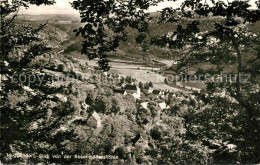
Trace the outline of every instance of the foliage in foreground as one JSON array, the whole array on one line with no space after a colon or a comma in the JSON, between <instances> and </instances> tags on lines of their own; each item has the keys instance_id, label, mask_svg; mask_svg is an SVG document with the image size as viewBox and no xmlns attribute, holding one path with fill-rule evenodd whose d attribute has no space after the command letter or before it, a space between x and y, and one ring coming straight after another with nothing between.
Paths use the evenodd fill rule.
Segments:
<instances>
[{"instance_id":1,"label":"foliage in foreground","mask_svg":"<svg viewBox=\"0 0 260 165\"><path fill-rule=\"evenodd\" d=\"M217 118L214 124L221 124L230 120L229 124L225 125L228 129L219 128L215 130L217 135L225 134L232 138L239 132L243 132L241 137L231 141L237 146L237 152L232 156L218 150L213 154L216 162L228 162L239 161L245 163L259 163L260 153L260 130L259 119L260 115L259 90L260 74L259 69L259 33L254 33L248 29L248 24L254 25L260 18L259 1L255 1L257 8L252 10L248 1L243 1L235 0L231 2L212 1L210 6L207 1L201 0L185 0L179 8L175 9L169 6L162 10L159 20L144 12L150 7L160 1L137 1L115 2L112 0L107 1L90 1L88 2L74 1L72 6L81 13L82 21L87 25L75 31L77 35L81 34L84 38L82 53L87 55L91 59L98 57L101 69L108 70L109 68L108 52L114 52L118 46L120 41L125 41L128 34L126 28L129 27L137 30L139 34L136 38L137 42L142 44L142 50L146 53L150 45L155 45L178 53L177 59L181 61L180 65L173 69L178 73L185 73L187 68L190 66L204 62L210 63L220 68L223 66L232 67L236 72L226 73L232 76L221 81L215 79L207 81L207 94L201 93L199 94L204 104L210 106L210 111L216 111L224 115L222 119ZM155 21L159 24L171 22L177 22L172 31L165 34L154 36L150 33L149 22ZM193 138L202 138L207 137L205 144L212 148L212 141L219 138L214 136L215 132L209 131L209 135L200 136L196 133ZM200 25L204 19L212 19L215 25L211 29L201 30ZM225 95L231 98L221 100L216 93L217 90L222 90ZM188 19L192 21L183 26L181 20ZM207 109L196 113L208 116ZM246 82L241 77L246 75L250 75ZM237 125L235 119L241 120L241 125ZM220 140L225 141L226 137L221 137ZM207 125L212 121L208 121L203 124ZM223 107L218 105L232 105ZM231 119L227 118L230 113ZM104 10L98 10L99 7ZM210 120L214 119L212 115ZM228 159L232 157L232 161Z\"/></svg>"}]
</instances>

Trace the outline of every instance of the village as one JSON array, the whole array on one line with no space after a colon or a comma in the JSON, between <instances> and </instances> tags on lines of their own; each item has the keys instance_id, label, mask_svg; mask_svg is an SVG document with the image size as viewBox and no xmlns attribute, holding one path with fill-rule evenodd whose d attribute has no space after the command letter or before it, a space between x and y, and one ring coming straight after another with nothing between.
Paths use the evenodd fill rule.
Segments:
<instances>
[{"instance_id":1,"label":"village","mask_svg":"<svg viewBox=\"0 0 260 165\"><path fill-rule=\"evenodd\" d=\"M123 98L126 97L130 97L133 101L138 112L149 110L150 106L155 106L155 112L152 123L144 120L142 126L148 134L154 127L158 126L167 127L161 117L166 114L174 113L175 116L180 116L188 110L188 108L192 106L192 104L188 104L192 101L196 104L198 104L196 100L194 95L189 91L180 91L182 90L175 91L163 90L154 88L152 82L144 84L135 80L130 77L124 77L113 74L102 73L98 74L95 74L87 79L82 78L84 83L91 84L95 86L93 90L98 90L98 88L104 88L107 86L112 89L109 97L116 96ZM107 115L99 112L103 111L98 109L93 109L93 107L84 101L81 104L81 112L68 122L67 126L71 124L79 122L83 122L93 131L93 135L98 136L106 124L107 119ZM141 135L132 134L132 139L135 139L135 144L140 146L141 148L145 149L149 148L148 144L149 140ZM113 112L108 115L116 116L121 115L126 115L125 109L124 109L117 112ZM55 96L60 100L64 102L67 102L67 97L60 94ZM100 73L91 68L87 68L94 73ZM65 131L67 128L61 128L57 131ZM114 125L117 127L121 127L120 125L124 123ZM180 132L185 133L185 130L181 129ZM114 146L114 150L115 149L121 146Z\"/></svg>"},{"instance_id":2,"label":"village","mask_svg":"<svg viewBox=\"0 0 260 165\"><path fill-rule=\"evenodd\" d=\"M1 27L0 110L0 164L143 164L259 164L260 160L260 66L260 0L245 1L235 0L230 1L200 0L167 1L163 0L147 1L136 0L124 1L104 0L106 1L58 0L30 1L26 0L14 1L1 0Z\"/></svg>"}]
</instances>

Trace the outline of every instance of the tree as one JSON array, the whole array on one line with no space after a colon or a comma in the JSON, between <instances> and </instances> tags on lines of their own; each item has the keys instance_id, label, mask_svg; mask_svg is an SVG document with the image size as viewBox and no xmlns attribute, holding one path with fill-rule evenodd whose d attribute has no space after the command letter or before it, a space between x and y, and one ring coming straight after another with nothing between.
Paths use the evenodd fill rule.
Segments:
<instances>
[{"instance_id":1,"label":"tree","mask_svg":"<svg viewBox=\"0 0 260 165\"><path fill-rule=\"evenodd\" d=\"M121 159L126 159L126 154L127 156L126 149L124 147L120 147L115 150L115 154Z\"/></svg>"},{"instance_id":2,"label":"tree","mask_svg":"<svg viewBox=\"0 0 260 165\"><path fill-rule=\"evenodd\" d=\"M149 109L151 113L151 117L154 119L158 114L158 112L160 108L156 102L152 101L148 102L148 109Z\"/></svg>"},{"instance_id":3,"label":"tree","mask_svg":"<svg viewBox=\"0 0 260 165\"><path fill-rule=\"evenodd\" d=\"M88 91L87 96L85 100L85 102L89 105L93 104L97 96L97 93L94 91Z\"/></svg>"},{"instance_id":4,"label":"tree","mask_svg":"<svg viewBox=\"0 0 260 165\"><path fill-rule=\"evenodd\" d=\"M105 96L97 96L97 97L93 103L92 105L92 109L95 111L105 114L110 112L111 104L111 99Z\"/></svg>"},{"instance_id":5,"label":"tree","mask_svg":"<svg viewBox=\"0 0 260 165\"><path fill-rule=\"evenodd\" d=\"M168 85L168 79L166 77L164 80L164 83Z\"/></svg>"},{"instance_id":6,"label":"tree","mask_svg":"<svg viewBox=\"0 0 260 165\"><path fill-rule=\"evenodd\" d=\"M125 80L125 82L130 83L132 83L133 82L132 77L128 76L127 76Z\"/></svg>"},{"instance_id":7,"label":"tree","mask_svg":"<svg viewBox=\"0 0 260 165\"><path fill-rule=\"evenodd\" d=\"M152 138L155 140L159 140L159 142L162 138L162 131L161 133L158 127L156 127L152 129L150 133Z\"/></svg>"},{"instance_id":8,"label":"tree","mask_svg":"<svg viewBox=\"0 0 260 165\"><path fill-rule=\"evenodd\" d=\"M236 106L229 107L244 120L243 129L247 128L247 134L242 136L244 145L237 144L238 150L245 151L240 157L239 161L243 163L260 163L260 128L259 121L260 111L259 94L260 65L259 31L255 29L254 25L259 22L260 16L260 2L256 0L257 9L250 9L249 1L245 1L235 0L226 2L213 0L209 1L205 0L184 0L180 7L176 9L170 6L163 9L159 17L154 18L144 11L152 5L156 5L159 1L140 1L136 0L130 1L119 1L116 3L112 0L106 1L92 1L88 2L74 1L73 6L82 13L82 22L87 22L85 27L78 29L77 34L81 34L86 40L83 44L83 48L82 53L87 54L90 59L96 57L100 58L100 66L104 71L108 65L108 52L113 51L117 48L120 40L124 40L127 36L126 26L139 30L139 34L137 40L140 44L144 41L162 48L177 51L180 62L176 69L178 73L185 73L189 67L203 62L213 66L222 67L226 73L231 75L232 79L227 81L206 80L207 88L207 96L203 93L197 94L205 106L218 104L220 98L216 94L217 89L224 90L229 99L222 100L224 106L229 103ZM149 21L159 20L154 23L177 23L170 31L163 35L154 35L149 32ZM246 84L241 79L241 74L246 74L251 75ZM236 133L225 130L216 130L220 133L226 133L232 136ZM207 134L208 142L215 138ZM237 128L239 128L232 119L231 124ZM214 120L215 124L222 121L219 117L218 120ZM220 111L224 107L220 107L215 111ZM106 31L112 34L113 35L106 35ZM227 67L230 67L231 72L228 72ZM90 33L94 36L85 36ZM216 159L216 163L222 160ZM97 41L103 41L98 44ZM94 51L91 47L95 47ZM209 146L205 142L205 146ZM233 113L232 117L235 117Z\"/></svg>"},{"instance_id":9,"label":"tree","mask_svg":"<svg viewBox=\"0 0 260 165\"><path fill-rule=\"evenodd\" d=\"M148 84L149 87L153 88L153 84L154 83L150 82Z\"/></svg>"},{"instance_id":10,"label":"tree","mask_svg":"<svg viewBox=\"0 0 260 165\"><path fill-rule=\"evenodd\" d=\"M206 146L202 145L200 141L195 141L190 139L186 137L184 125L185 124L183 119L179 117L170 116L166 114L162 113L161 120L161 124L154 127L150 132L152 138L151 142L154 144L154 148L149 150L148 152L151 157L153 161L163 164L168 164L172 163L176 164L205 163L210 163L210 151Z\"/></svg>"},{"instance_id":11,"label":"tree","mask_svg":"<svg viewBox=\"0 0 260 165\"><path fill-rule=\"evenodd\" d=\"M137 122L140 126L143 125L147 125L145 124L150 123L151 119L151 111L148 109L143 108L139 108L138 111L137 115L136 113Z\"/></svg>"},{"instance_id":12,"label":"tree","mask_svg":"<svg viewBox=\"0 0 260 165\"><path fill-rule=\"evenodd\" d=\"M170 108L170 112L172 115L176 115L180 110L180 107L177 105L175 105Z\"/></svg>"},{"instance_id":13,"label":"tree","mask_svg":"<svg viewBox=\"0 0 260 165\"><path fill-rule=\"evenodd\" d=\"M16 0L12 1L1 1L1 19L0 42L1 46L0 67L1 83L0 96L0 137L1 141L0 146L0 160L4 163L25 163L25 159L15 158L8 159L7 154L13 155L18 153L27 154L58 154L63 150L62 145L63 139L74 137L71 130L64 131L59 131L60 127L68 121L68 117L74 112L74 108L70 101L62 101L53 96L59 93L65 93L63 86L54 87L50 85L54 80L52 74L44 71L47 67L49 52L52 48L45 46L47 45L40 36L41 30L47 25L43 24L36 28L27 24L23 24L16 19L20 7L24 7L28 8L29 5L50 5L55 2L52 0L41 0L37 1L31 0ZM27 163L40 163L50 161L56 162L51 159L47 160L38 158L27 159Z\"/></svg>"},{"instance_id":14,"label":"tree","mask_svg":"<svg viewBox=\"0 0 260 165\"><path fill-rule=\"evenodd\" d=\"M123 112L125 111L124 108L125 110L124 102L123 98L118 96L113 96L111 99L112 104L111 108L111 112L115 112L113 113L118 114L119 112Z\"/></svg>"},{"instance_id":15,"label":"tree","mask_svg":"<svg viewBox=\"0 0 260 165\"><path fill-rule=\"evenodd\" d=\"M139 82L139 87L142 91L144 88L144 84L141 82Z\"/></svg>"},{"instance_id":16,"label":"tree","mask_svg":"<svg viewBox=\"0 0 260 165\"><path fill-rule=\"evenodd\" d=\"M244 117L247 122L251 127L243 138L246 145L239 148L244 151L248 146L252 150L246 151L240 160L241 162L254 163L259 162L259 153L260 135L259 131L260 126L258 120L260 114L259 103L256 99L260 91L254 88L259 85L259 69L255 68L255 64L259 62L259 33L250 27L248 24L254 24L259 21L260 12L258 3L258 9L250 10L250 6L248 1L235 1L237 0L228 3L213 1L213 5L210 6L206 1L184 1L180 8L181 12L186 18L188 22L185 28L180 24L171 32L161 37L153 38L153 44L171 49L176 49L183 50L184 53L180 54L181 64L178 66L180 70L196 64L204 62L209 63L209 65L222 66L226 67L231 65L232 69L231 73L233 81L215 81L207 80L207 92L209 95L208 99L204 100L205 104L214 104L219 98L214 96L217 89L221 89L225 91L227 96L232 98L229 100L224 100L233 105L234 99L237 104L236 111ZM161 15L162 21L168 22L169 13L174 12L170 16L179 15L178 9L166 8ZM253 76L245 83L240 76L246 74ZM203 20L208 19L208 27L204 27ZM254 68L247 65L253 61ZM245 112L246 116L242 115L241 112ZM231 137L235 133L229 133ZM210 99L211 95L214 98ZM224 71L228 73L226 69Z\"/></svg>"}]
</instances>

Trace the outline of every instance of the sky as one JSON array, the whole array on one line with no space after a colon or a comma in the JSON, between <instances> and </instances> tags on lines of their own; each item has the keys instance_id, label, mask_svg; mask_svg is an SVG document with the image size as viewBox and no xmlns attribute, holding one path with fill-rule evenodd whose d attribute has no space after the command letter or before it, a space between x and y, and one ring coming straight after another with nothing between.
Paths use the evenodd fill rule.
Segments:
<instances>
[{"instance_id":1,"label":"sky","mask_svg":"<svg viewBox=\"0 0 260 165\"><path fill-rule=\"evenodd\" d=\"M21 8L19 12L21 14L39 15L44 14L79 14L78 11L75 10L71 7L70 2L74 1L72 0L56 0L56 4L55 5L43 6L45 5L38 6L32 5L28 8L30 9ZM150 7L149 12L154 12L163 9L163 8L168 6L177 7L180 5L183 0L178 0L175 2L163 2L161 3L157 6ZM250 0L250 3L253 7L253 9L256 5L254 3L255 0Z\"/></svg>"}]
</instances>

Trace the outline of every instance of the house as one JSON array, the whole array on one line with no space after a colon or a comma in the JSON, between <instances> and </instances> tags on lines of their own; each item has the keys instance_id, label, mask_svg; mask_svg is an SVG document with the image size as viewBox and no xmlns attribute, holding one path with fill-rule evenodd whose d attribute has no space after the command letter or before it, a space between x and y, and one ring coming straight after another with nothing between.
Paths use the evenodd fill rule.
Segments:
<instances>
[{"instance_id":1,"label":"house","mask_svg":"<svg viewBox=\"0 0 260 165\"><path fill-rule=\"evenodd\" d=\"M81 110L79 110L78 114L81 116L88 116L88 113L87 112L90 107L89 105L84 102L81 104Z\"/></svg>"},{"instance_id":2,"label":"house","mask_svg":"<svg viewBox=\"0 0 260 165\"><path fill-rule=\"evenodd\" d=\"M127 84L126 83L122 83L121 85L122 89L123 87L124 89Z\"/></svg>"},{"instance_id":3,"label":"house","mask_svg":"<svg viewBox=\"0 0 260 165\"><path fill-rule=\"evenodd\" d=\"M67 102L68 98L67 100L67 97L61 94L56 94L55 97L59 100L63 102Z\"/></svg>"},{"instance_id":4,"label":"house","mask_svg":"<svg viewBox=\"0 0 260 165\"><path fill-rule=\"evenodd\" d=\"M181 102L182 101L187 99L183 96L181 95L176 98L176 99Z\"/></svg>"},{"instance_id":5,"label":"house","mask_svg":"<svg viewBox=\"0 0 260 165\"><path fill-rule=\"evenodd\" d=\"M177 65L181 63L181 61L180 60L176 60L172 63L175 65Z\"/></svg>"},{"instance_id":6,"label":"house","mask_svg":"<svg viewBox=\"0 0 260 165\"><path fill-rule=\"evenodd\" d=\"M23 86L23 89L28 92L30 92L30 95L31 93L34 97L36 95L35 91L28 86Z\"/></svg>"},{"instance_id":7,"label":"house","mask_svg":"<svg viewBox=\"0 0 260 165\"><path fill-rule=\"evenodd\" d=\"M104 76L108 76L108 73L107 72L103 72L103 73Z\"/></svg>"},{"instance_id":8,"label":"house","mask_svg":"<svg viewBox=\"0 0 260 165\"><path fill-rule=\"evenodd\" d=\"M182 95L186 98L190 97L189 96L189 94L185 92L183 92Z\"/></svg>"},{"instance_id":9,"label":"house","mask_svg":"<svg viewBox=\"0 0 260 165\"><path fill-rule=\"evenodd\" d=\"M137 142L136 141L135 145L140 146L144 149L149 148L148 144L148 140L145 139L141 136L143 135L141 135Z\"/></svg>"},{"instance_id":10,"label":"house","mask_svg":"<svg viewBox=\"0 0 260 165\"><path fill-rule=\"evenodd\" d=\"M153 90L153 88L148 86L146 87L144 87L144 91L145 91L149 94L151 94Z\"/></svg>"},{"instance_id":11,"label":"house","mask_svg":"<svg viewBox=\"0 0 260 165\"><path fill-rule=\"evenodd\" d=\"M147 109L148 109L148 102L144 102L140 104L142 108Z\"/></svg>"},{"instance_id":12,"label":"house","mask_svg":"<svg viewBox=\"0 0 260 165\"><path fill-rule=\"evenodd\" d=\"M161 102L163 103L159 103L159 107L163 110L165 109L169 109L169 105L168 107L165 102Z\"/></svg>"},{"instance_id":13,"label":"house","mask_svg":"<svg viewBox=\"0 0 260 165\"><path fill-rule=\"evenodd\" d=\"M183 105L179 108L181 109L176 113L179 115L181 115L185 113L186 111L187 113L188 107L185 103L185 105Z\"/></svg>"},{"instance_id":14,"label":"house","mask_svg":"<svg viewBox=\"0 0 260 165\"><path fill-rule=\"evenodd\" d=\"M141 97L141 93L140 89L137 85L133 85L127 84L129 85L125 85L124 89L127 93L128 94L132 94L133 95L135 99L139 99Z\"/></svg>"},{"instance_id":15,"label":"house","mask_svg":"<svg viewBox=\"0 0 260 165\"><path fill-rule=\"evenodd\" d=\"M164 97L167 98L170 94L170 92L169 91L165 91L164 93Z\"/></svg>"},{"instance_id":16,"label":"house","mask_svg":"<svg viewBox=\"0 0 260 165\"><path fill-rule=\"evenodd\" d=\"M164 92L159 90L153 90L151 94L148 96L152 98L157 98L162 97L163 99L164 95Z\"/></svg>"},{"instance_id":17,"label":"house","mask_svg":"<svg viewBox=\"0 0 260 165\"><path fill-rule=\"evenodd\" d=\"M97 128L101 127L101 118L98 113L94 111L88 119L87 121L87 125L92 128Z\"/></svg>"},{"instance_id":18,"label":"house","mask_svg":"<svg viewBox=\"0 0 260 165\"><path fill-rule=\"evenodd\" d=\"M123 95L127 95L127 94L126 90L122 89L114 89L114 91L113 89L114 93L118 93Z\"/></svg>"},{"instance_id":19,"label":"house","mask_svg":"<svg viewBox=\"0 0 260 165\"><path fill-rule=\"evenodd\" d=\"M153 90L152 93L154 95L159 95L157 96L163 95L164 92L163 92L159 90Z\"/></svg>"},{"instance_id":20,"label":"house","mask_svg":"<svg viewBox=\"0 0 260 165\"><path fill-rule=\"evenodd\" d=\"M87 110L88 110L88 109L90 106L88 104L84 103L81 104L82 109Z\"/></svg>"},{"instance_id":21,"label":"house","mask_svg":"<svg viewBox=\"0 0 260 165\"><path fill-rule=\"evenodd\" d=\"M7 81L8 79L4 74L0 74L0 83L1 85L2 81Z\"/></svg>"}]
</instances>

